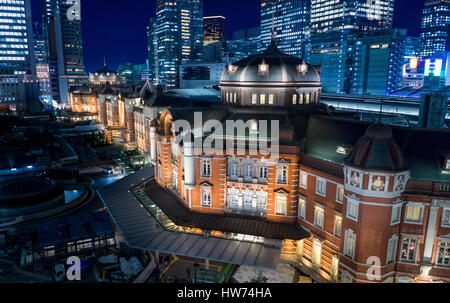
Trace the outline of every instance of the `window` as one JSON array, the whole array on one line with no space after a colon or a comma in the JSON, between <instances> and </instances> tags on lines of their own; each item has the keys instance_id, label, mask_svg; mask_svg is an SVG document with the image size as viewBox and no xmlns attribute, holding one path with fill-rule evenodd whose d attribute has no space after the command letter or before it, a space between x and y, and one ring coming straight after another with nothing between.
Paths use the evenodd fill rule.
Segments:
<instances>
[{"instance_id":1,"label":"window","mask_svg":"<svg viewBox=\"0 0 450 303\"><path fill-rule=\"evenodd\" d=\"M406 206L405 217L405 223L420 224L422 223L423 214L423 210L424 208L423 204L417 203L410 203Z\"/></svg>"},{"instance_id":2,"label":"window","mask_svg":"<svg viewBox=\"0 0 450 303\"><path fill-rule=\"evenodd\" d=\"M450 227L450 209L446 208L445 207L443 211L442 222L442 226L445 227Z\"/></svg>"},{"instance_id":3,"label":"window","mask_svg":"<svg viewBox=\"0 0 450 303\"><path fill-rule=\"evenodd\" d=\"M398 224L401 222L401 218L402 204L400 203L398 204L393 205L392 209L391 224L392 225Z\"/></svg>"},{"instance_id":4,"label":"window","mask_svg":"<svg viewBox=\"0 0 450 303\"><path fill-rule=\"evenodd\" d=\"M304 197L299 197L298 212L298 218L305 219L306 217L306 198Z\"/></svg>"},{"instance_id":5,"label":"window","mask_svg":"<svg viewBox=\"0 0 450 303\"><path fill-rule=\"evenodd\" d=\"M286 216L287 212L287 199L288 195L286 194L276 194L276 214Z\"/></svg>"},{"instance_id":6,"label":"window","mask_svg":"<svg viewBox=\"0 0 450 303\"><path fill-rule=\"evenodd\" d=\"M277 171L277 183L280 184L287 184L288 171L288 167L283 165L284 166L278 166Z\"/></svg>"},{"instance_id":7,"label":"window","mask_svg":"<svg viewBox=\"0 0 450 303\"><path fill-rule=\"evenodd\" d=\"M294 94L292 98L292 104L295 105L297 104L297 94Z\"/></svg>"},{"instance_id":8,"label":"window","mask_svg":"<svg viewBox=\"0 0 450 303\"><path fill-rule=\"evenodd\" d=\"M260 103L261 105L265 105L266 101L266 95L264 94L260 94Z\"/></svg>"},{"instance_id":9,"label":"window","mask_svg":"<svg viewBox=\"0 0 450 303\"><path fill-rule=\"evenodd\" d=\"M313 243L312 258L312 262L314 266L320 267L321 265L322 244L319 240L315 239Z\"/></svg>"},{"instance_id":10,"label":"window","mask_svg":"<svg viewBox=\"0 0 450 303\"><path fill-rule=\"evenodd\" d=\"M338 215L335 215L334 226L334 236L338 237L338 239L341 235L342 221L342 216Z\"/></svg>"},{"instance_id":11,"label":"window","mask_svg":"<svg viewBox=\"0 0 450 303\"><path fill-rule=\"evenodd\" d=\"M310 93L306 93L305 104L309 104L310 102Z\"/></svg>"},{"instance_id":12,"label":"window","mask_svg":"<svg viewBox=\"0 0 450 303\"><path fill-rule=\"evenodd\" d=\"M401 250L401 255L400 257L401 261L415 263L416 261L416 253L418 249L417 239L407 238L403 238Z\"/></svg>"},{"instance_id":13,"label":"window","mask_svg":"<svg viewBox=\"0 0 450 303\"><path fill-rule=\"evenodd\" d=\"M237 163L232 163L230 169L230 176L233 180L234 179L238 178L239 174L239 168Z\"/></svg>"},{"instance_id":14,"label":"window","mask_svg":"<svg viewBox=\"0 0 450 303\"><path fill-rule=\"evenodd\" d=\"M446 266L450 266L450 242L442 242L442 240L439 244L437 254L437 264L439 265Z\"/></svg>"},{"instance_id":15,"label":"window","mask_svg":"<svg viewBox=\"0 0 450 303\"><path fill-rule=\"evenodd\" d=\"M237 93L234 93L233 96L233 102L236 103L237 101Z\"/></svg>"},{"instance_id":16,"label":"window","mask_svg":"<svg viewBox=\"0 0 450 303\"><path fill-rule=\"evenodd\" d=\"M203 187L202 190L202 206L206 207L210 207L211 205L211 188L209 187Z\"/></svg>"},{"instance_id":17,"label":"window","mask_svg":"<svg viewBox=\"0 0 450 303\"><path fill-rule=\"evenodd\" d=\"M226 93L226 102L229 102L230 101L229 94L231 93L227 92Z\"/></svg>"},{"instance_id":18,"label":"window","mask_svg":"<svg viewBox=\"0 0 450 303\"><path fill-rule=\"evenodd\" d=\"M267 180L268 174L268 167L266 166L261 166L259 169L259 178L262 180Z\"/></svg>"},{"instance_id":19,"label":"window","mask_svg":"<svg viewBox=\"0 0 450 303\"><path fill-rule=\"evenodd\" d=\"M318 194L325 197L326 195L326 187L327 181L325 179L321 178L317 178L316 181L316 194Z\"/></svg>"},{"instance_id":20,"label":"window","mask_svg":"<svg viewBox=\"0 0 450 303\"><path fill-rule=\"evenodd\" d=\"M333 256L332 259L331 273L331 277L336 280L337 278L338 280L338 272L339 264L339 260L337 256Z\"/></svg>"},{"instance_id":21,"label":"window","mask_svg":"<svg viewBox=\"0 0 450 303\"><path fill-rule=\"evenodd\" d=\"M300 187L305 188L303 189L307 189L307 182L308 176L306 172L302 171L300 173Z\"/></svg>"},{"instance_id":22,"label":"window","mask_svg":"<svg viewBox=\"0 0 450 303\"><path fill-rule=\"evenodd\" d=\"M252 173L253 167L250 165L252 164L248 165L245 168L245 178L247 179L251 179L253 176L253 171Z\"/></svg>"},{"instance_id":23,"label":"window","mask_svg":"<svg viewBox=\"0 0 450 303\"><path fill-rule=\"evenodd\" d=\"M274 103L274 95L273 94L269 94L268 99L268 103L269 105L273 105Z\"/></svg>"},{"instance_id":24,"label":"window","mask_svg":"<svg viewBox=\"0 0 450 303\"><path fill-rule=\"evenodd\" d=\"M252 94L252 104L256 105L257 103L257 94Z\"/></svg>"},{"instance_id":25,"label":"window","mask_svg":"<svg viewBox=\"0 0 450 303\"><path fill-rule=\"evenodd\" d=\"M340 185L337 185L336 200L337 202L342 203L343 203L344 199L344 195L345 191L344 187Z\"/></svg>"},{"instance_id":26,"label":"window","mask_svg":"<svg viewBox=\"0 0 450 303\"><path fill-rule=\"evenodd\" d=\"M201 176L205 178L211 178L211 160L202 160Z\"/></svg>"},{"instance_id":27,"label":"window","mask_svg":"<svg viewBox=\"0 0 450 303\"><path fill-rule=\"evenodd\" d=\"M158 175L158 179L161 180L162 180L162 175L161 166L159 163L157 167Z\"/></svg>"},{"instance_id":28,"label":"window","mask_svg":"<svg viewBox=\"0 0 450 303\"><path fill-rule=\"evenodd\" d=\"M324 206L318 205L315 206L314 219L314 224L322 229L324 228Z\"/></svg>"},{"instance_id":29,"label":"window","mask_svg":"<svg viewBox=\"0 0 450 303\"><path fill-rule=\"evenodd\" d=\"M388 241L387 257L386 262L388 264L396 261L397 248L398 242L398 237L397 235L393 235Z\"/></svg>"},{"instance_id":30,"label":"window","mask_svg":"<svg viewBox=\"0 0 450 303\"><path fill-rule=\"evenodd\" d=\"M301 241L297 241L297 243L296 254L301 257L302 255L303 257L304 245L304 240L299 240Z\"/></svg>"},{"instance_id":31,"label":"window","mask_svg":"<svg viewBox=\"0 0 450 303\"><path fill-rule=\"evenodd\" d=\"M347 202L347 217L355 221L359 220L358 219L359 209L359 202L353 199L349 199L348 197Z\"/></svg>"},{"instance_id":32,"label":"window","mask_svg":"<svg viewBox=\"0 0 450 303\"><path fill-rule=\"evenodd\" d=\"M301 94L299 94L299 104L303 104L304 100L303 93Z\"/></svg>"},{"instance_id":33,"label":"window","mask_svg":"<svg viewBox=\"0 0 450 303\"><path fill-rule=\"evenodd\" d=\"M356 243L356 234L351 230L349 229L345 231L344 251L344 255L345 255L353 259L354 259L355 255Z\"/></svg>"}]
</instances>

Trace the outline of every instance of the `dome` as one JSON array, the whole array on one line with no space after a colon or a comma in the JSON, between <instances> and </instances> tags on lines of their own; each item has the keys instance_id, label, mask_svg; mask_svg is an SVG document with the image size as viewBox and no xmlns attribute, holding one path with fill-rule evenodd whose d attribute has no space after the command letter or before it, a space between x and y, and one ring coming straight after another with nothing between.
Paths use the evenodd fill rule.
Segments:
<instances>
[{"instance_id":1,"label":"dome","mask_svg":"<svg viewBox=\"0 0 450 303\"><path fill-rule=\"evenodd\" d=\"M358 141L348 156L345 160L346 164L358 168L371 170L388 171L403 171L409 169L408 165L400 148L393 137L392 129L387 124L377 123L370 126L363 137Z\"/></svg>"},{"instance_id":2,"label":"dome","mask_svg":"<svg viewBox=\"0 0 450 303\"><path fill-rule=\"evenodd\" d=\"M248 57L228 66L221 79L221 85L238 82L242 83L249 82L276 83L304 83L321 84L320 76L317 70L302 59L283 53L279 50L273 42L265 52Z\"/></svg>"}]
</instances>

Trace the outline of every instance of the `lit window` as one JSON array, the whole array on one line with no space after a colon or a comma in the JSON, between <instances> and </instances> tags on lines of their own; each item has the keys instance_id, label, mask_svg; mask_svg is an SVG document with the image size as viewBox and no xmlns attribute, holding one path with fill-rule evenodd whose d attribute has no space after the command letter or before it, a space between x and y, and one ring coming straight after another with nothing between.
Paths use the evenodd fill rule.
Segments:
<instances>
[{"instance_id":1,"label":"lit window","mask_svg":"<svg viewBox=\"0 0 450 303\"><path fill-rule=\"evenodd\" d=\"M273 105L274 103L274 95L273 94L269 94L268 99L268 103L269 105Z\"/></svg>"},{"instance_id":2,"label":"lit window","mask_svg":"<svg viewBox=\"0 0 450 303\"><path fill-rule=\"evenodd\" d=\"M306 217L306 198L304 197L299 197L298 212L298 218L303 219L307 218Z\"/></svg>"},{"instance_id":3,"label":"lit window","mask_svg":"<svg viewBox=\"0 0 450 303\"><path fill-rule=\"evenodd\" d=\"M450 242L446 242L440 241L439 244L437 254L437 264L439 265L446 266L450 266Z\"/></svg>"},{"instance_id":4,"label":"lit window","mask_svg":"<svg viewBox=\"0 0 450 303\"><path fill-rule=\"evenodd\" d=\"M398 237L397 235L393 235L389 240L388 243L388 247L386 263L388 264L396 261L397 250L398 242Z\"/></svg>"},{"instance_id":5,"label":"lit window","mask_svg":"<svg viewBox=\"0 0 450 303\"><path fill-rule=\"evenodd\" d=\"M303 256L304 246L304 240L299 240L301 241L297 241L297 245L296 254L299 256Z\"/></svg>"},{"instance_id":6,"label":"lit window","mask_svg":"<svg viewBox=\"0 0 450 303\"><path fill-rule=\"evenodd\" d=\"M408 238L403 238L401 250L401 255L400 257L401 261L415 263L416 261L416 255L418 248L418 244L416 239Z\"/></svg>"},{"instance_id":7,"label":"lit window","mask_svg":"<svg viewBox=\"0 0 450 303\"><path fill-rule=\"evenodd\" d=\"M265 105L266 95L264 94L260 94L260 103L261 105Z\"/></svg>"},{"instance_id":8,"label":"lit window","mask_svg":"<svg viewBox=\"0 0 450 303\"><path fill-rule=\"evenodd\" d=\"M327 181L325 179L321 178L317 178L316 181L316 194L318 194L322 196L326 196L326 189Z\"/></svg>"},{"instance_id":9,"label":"lit window","mask_svg":"<svg viewBox=\"0 0 450 303\"><path fill-rule=\"evenodd\" d=\"M405 217L405 223L420 224L422 223L423 214L423 210L424 208L423 204L413 203L409 203L406 208Z\"/></svg>"},{"instance_id":10,"label":"lit window","mask_svg":"<svg viewBox=\"0 0 450 303\"><path fill-rule=\"evenodd\" d=\"M211 176L211 160L202 160L201 176L205 178L210 178Z\"/></svg>"},{"instance_id":11,"label":"lit window","mask_svg":"<svg viewBox=\"0 0 450 303\"><path fill-rule=\"evenodd\" d=\"M344 187L340 185L338 185L337 188L336 197L336 201L340 203L343 203L344 199L344 195L345 191Z\"/></svg>"},{"instance_id":12,"label":"lit window","mask_svg":"<svg viewBox=\"0 0 450 303\"><path fill-rule=\"evenodd\" d=\"M342 216L338 215L335 215L334 226L334 236L338 237L338 239L341 235L342 221Z\"/></svg>"},{"instance_id":13,"label":"lit window","mask_svg":"<svg viewBox=\"0 0 450 303\"><path fill-rule=\"evenodd\" d=\"M349 229L345 231L344 251L344 255L345 255L353 259L354 259L355 255L356 243L356 234L351 230Z\"/></svg>"},{"instance_id":14,"label":"lit window","mask_svg":"<svg viewBox=\"0 0 450 303\"><path fill-rule=\"evenodd\" d=\"M257 94L252 94L252 104L256 105L257 103L257 98L258 98Z\"/></svg>"},{"instance_id":15,"label":"lit window","mask_svg":"<svg viewBox=\"0 0 450 303\"><path fill-rule=\"evenodd\" d=\"M233 102L236 103L237 103L237 93L234 93L233 96Z\"/></svg>"},{"instance_id":16,"label":"lit window","mask_svg":"<svg viewBox=\"0 0 450 303\"><path fill-rule=\"evenodd\" d=\"M400 203L398 204L393 205L392 210L391 221L391 225L399 224L401 220L401 218L402 204Z\"/></svg>"},{"instance_id":17,"label":"lit window","mask_svg":"<svg viewBox=\"0 0 450 303\"><path fill-rule=\"evenodd\" d=\"M303 93L301 94L299 94L299 104L303 104L304 100Z\"/></svg>"},{"instance_id":18,"label":"lit window","mask_svg":"<svg viewBox=\"0 0 450 303\"><path fill-rule=\"evenodd\" d=\"M320 205L316 205L315 207L314 218L314 224L322 229L324 228L324 207Z\"/></svg>"},{"instance_id":19,"label":"lit window","mask_svg":"<svg viewBox=\"0 0 450 303\"><path fill-rule=\"evenodd\" d=\"M287 201L288 195L279 193L280 194L276 194L276 214L286 216L287 212Z\"/></svg>"},{"instance_id":20,"label":"lit window","mask_svg":"<svg viewBox=\"0 0 450 303\"><path fill-rule=\"evenodd\" d=\"M331 275L334 280L338 279L338 272L339 264L339 260L337 256L333 256L332 259Z\"/></svg>"},{"instance_id":21,"label":"lit window","mask_svg":"<svg viewBox=\"0 0 450 303\"><path fill-rule=\"evenodd\" d=\"M353 199L351 199L347 198L347 217L355 221L358 221L359 209L359 202Z\"/></svg>"},{"instance_id":22,"label":"lit window","mask_svg":"<svg viewBox=\"0 0 450 303\"><path fill-rule=\"evenodd\" d=\"M322 244L319 240L315 239L313 243L312 258L312 262L314 266L320 267L321 265Z\"/></svg>"},{"instance_id":23,"label":"lit window","mask_svg":"<svg viewBox=\"0 0 450 303\"><path fill-rule=\"evenodd\" d=\"M297 103L297 94L294 94L292 98L292 104L296 105Z\"/></svg>"},{"instance_id":24,"label":"lit window","mask_svg":"<svg viewBox=\"0 0 450 303\"><path fill-rule=\"evenodd\" d=\"M310 102L310 93L306 93L305 104L309 104Z\"/></svg>"},{"instance_id":25,"label":"lit window","mask_svg":"<svg viewBox=\"0 0 450 303\"><path fill-rule=\"evenodd\" d=\"M305 188L303 189L307 189L307 182L308 176L306 172L302 171L300 173L300 187Z\"/></svg>"}]
</instances>

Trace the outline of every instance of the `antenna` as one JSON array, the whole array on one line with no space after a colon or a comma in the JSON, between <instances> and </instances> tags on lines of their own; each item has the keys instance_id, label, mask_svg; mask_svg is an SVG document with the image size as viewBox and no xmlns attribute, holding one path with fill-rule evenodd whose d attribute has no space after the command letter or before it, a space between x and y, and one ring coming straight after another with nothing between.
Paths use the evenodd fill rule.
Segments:
<instances>
[{"instance_id":1,"label":"antenna","mask_svg":"<svg viewBox=\"0 0 450 303\"><path fill-rule=\"evenodd\" d=\"M106 55L104 52L104 67L106 67Z\"/></svg>"}]
</instances>

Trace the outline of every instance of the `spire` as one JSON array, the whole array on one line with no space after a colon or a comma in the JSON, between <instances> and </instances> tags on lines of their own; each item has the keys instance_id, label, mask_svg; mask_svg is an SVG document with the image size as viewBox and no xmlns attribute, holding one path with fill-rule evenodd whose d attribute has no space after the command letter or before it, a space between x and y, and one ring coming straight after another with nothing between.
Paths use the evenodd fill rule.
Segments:
<instances>
[{"instance_id":1,"label":"spire","mask_svg":"<svg viewBox=\"0 0 450 303\"><path fill-rule=\"evenodd\" d=\"M271 37L272 43L275 43L276 36L275 33L275 4L276 3L272 2L273 3L272 10L272 32Z\"/></svg>"},{"instance_id":2,"label":"spire","mask_svg":"<svg viewBox=\"0 0 450 303\"><path fill-rule=\"evenodd\" d=\"M104 54L104 66L106 69L106 54Z\"/></svg>"}]
</instances>

